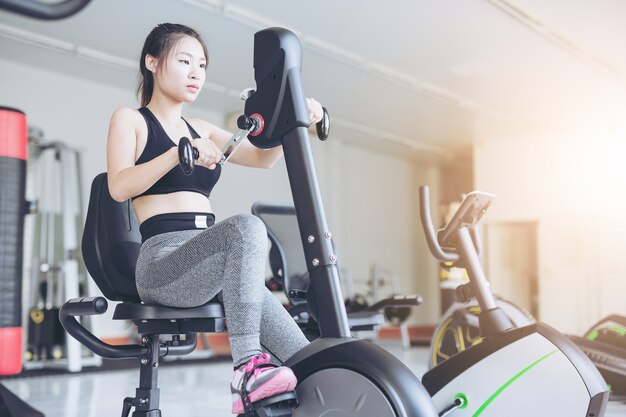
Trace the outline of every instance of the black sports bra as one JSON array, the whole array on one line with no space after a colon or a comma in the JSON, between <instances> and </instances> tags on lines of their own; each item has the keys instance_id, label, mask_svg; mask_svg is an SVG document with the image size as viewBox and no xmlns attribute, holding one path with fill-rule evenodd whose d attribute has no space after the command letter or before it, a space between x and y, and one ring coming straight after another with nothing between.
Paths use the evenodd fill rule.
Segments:
<instances>
[{"instance_id":1,"label":"black sports bra","mask_svg":"<svg viewBox=\"0 0 626 417\"><path fill-rule=\"evenodd\" d=\"M219 178L221 173L221 166L217 165L215 169L211 170L202 166L196 166L191 175L186 176L180 168L176 166L162 177L147 190L139 195L132 197L133 200L141 196L149 195L166 194L179 191L190 191L200 193L208 197ZM176 145L167 134L154 114L147 107L143 107L138 109L146 121L148 129L147 142L145 148L135 163L136 165L147 162L162 154ZM188 127L193 140L200 137L200 136L187 121L183 119Z\"/></svg>"}]
</instances>

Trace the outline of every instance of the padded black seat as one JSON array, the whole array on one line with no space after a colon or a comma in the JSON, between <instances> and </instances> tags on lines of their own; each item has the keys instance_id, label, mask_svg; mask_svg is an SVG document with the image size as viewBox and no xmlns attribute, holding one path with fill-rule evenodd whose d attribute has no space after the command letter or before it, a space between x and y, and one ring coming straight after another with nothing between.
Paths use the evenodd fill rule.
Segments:
<instances>
[{"instance_id":1,"label":"padded black seat","mask_svg":"<svg viewBox=\"0 0 626 417\"><path fill-rule=\"evenodd\" d=\"M125 303L118 304L113 315L113 320L131 320L137 325L139 333L180 334L203 332L221 332L225 330L225 324L223 306L214 299L203 305L189 308L176 308L153 304Z\"/></svg>"},{"instance_id":2,"label":"padded black seat","mask_svg":"<svg viewBox=\"0 0 626 417\"><path fill-rule=\"evenodd\" d=\"M114 200L109 193L106 172L95 177L92 185L82 244L83 257L88 270L96 283L107 299L124 302L116 307L114 319L134 320L161 319L224 318L223 306L214 299L202 306L191 308L173 308L153 304L147 305L141 304L135 283L135 269L141 241L138 223L130 200L120 203Z\"/></svg>"},{"instance_id":3,"label":"padded black seat","mask_svg":"<svg viewBox=\"0 0 626 417\"><path fill-rule=\"evenodd\" d=\"M209 302L200 306L188 308L176 308L153 304L122 303L118 305L113 315L113 319L118 320L164 320L192 319L207 318L216 318L223 317L223 306L214 299Z\"/></svg>"}]
</instances>

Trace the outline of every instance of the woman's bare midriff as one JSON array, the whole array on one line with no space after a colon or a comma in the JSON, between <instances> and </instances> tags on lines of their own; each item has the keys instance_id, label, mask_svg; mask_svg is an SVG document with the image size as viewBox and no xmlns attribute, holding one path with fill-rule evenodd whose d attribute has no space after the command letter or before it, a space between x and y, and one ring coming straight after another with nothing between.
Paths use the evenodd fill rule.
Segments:
<instances>
[{"instance_id":1,"label":"woman's bare midriff","mask_svg":"<svg viewBox=\"0 0 626 417\"><path fill-rule=\"evenodd\" d=\"M203 212L212 213L211 205L209 199L200 193L187 191L181 191L173 193L158 195L150 195L139 197L133 201L133 206L140 224L147 219L158 214L168 213L189 212Z\"/></svg>"}]
</instances>

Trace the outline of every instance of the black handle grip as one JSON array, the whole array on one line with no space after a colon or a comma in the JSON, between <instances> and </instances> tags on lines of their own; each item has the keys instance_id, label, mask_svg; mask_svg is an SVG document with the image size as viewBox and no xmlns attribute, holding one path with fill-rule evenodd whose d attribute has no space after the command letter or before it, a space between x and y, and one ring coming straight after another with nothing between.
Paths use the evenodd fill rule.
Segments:
<instances>
[{"instance_id":1,"label":"black handle grip","mask_svg":"<svg viewBox=\"0 0 626 417\"><path fill-rule=\"evenodd\" d=\"M326 108L322 106L323 114L322 118L317 124L316 122L316 127L317 135L320 140L324 141L328 138L330 129L330 117L328 112Z\"/></svg>"},{"instance_id":2,"label":"black handle grip","mask_svg":"<svg viewBox=\"0 0 626 417\"><path fill-rule=\"evenodd\" d=\"M97 315L105 313L108 308L108 303L106 299L102 297L91 297L87 298L77 298L69 300L63 307L66 314L72 316Z\"/></svg>"},{"instance_id":3,"label":"black handle grip","mask_svg":"<svg viewBox=\"0 0 626 417\"><path fill-rule=\"evenodd\" d=\"M195 161L199 156L198 150L193 147L190 140L186 137L182 137L179 141L178 150L179 164L185 175L190 175L193 171L195 165Z\"/></svg>"},{"instance_id":4,"label":"black handle grip","mask_svg":"<svg viewBox=\"0 0 626 417\"><path fill-rule=\"evenodd\" d=\"M249 130L253 125L253 120L249 117L245 115L240 115L238 118L236 123L238 128L244 130Z\"/></svg>"}]
</instances>

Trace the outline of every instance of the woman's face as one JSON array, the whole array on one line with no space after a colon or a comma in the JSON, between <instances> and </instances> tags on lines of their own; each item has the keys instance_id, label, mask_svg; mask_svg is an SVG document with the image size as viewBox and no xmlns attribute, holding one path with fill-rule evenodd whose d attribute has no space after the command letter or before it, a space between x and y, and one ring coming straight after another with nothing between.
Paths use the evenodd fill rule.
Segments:
<instances>
[{"instance_id":1,"label":"woman's face","mask_svg":"<svg viewBox=\"0 0 626 417\"><path fill-rule=\"evenodd\" d=\"M166 61L162 63L156 71L155 75L156 87L164 93L177 101L186 102L193 102L197 97L204 84L206 75L206 59L202 45L194 37L183 36L170 52L169 54L163 57Z\"/></svg>"}]
</instances>

